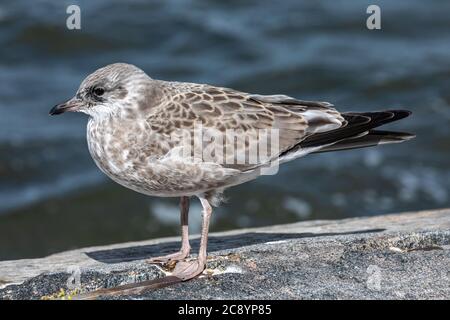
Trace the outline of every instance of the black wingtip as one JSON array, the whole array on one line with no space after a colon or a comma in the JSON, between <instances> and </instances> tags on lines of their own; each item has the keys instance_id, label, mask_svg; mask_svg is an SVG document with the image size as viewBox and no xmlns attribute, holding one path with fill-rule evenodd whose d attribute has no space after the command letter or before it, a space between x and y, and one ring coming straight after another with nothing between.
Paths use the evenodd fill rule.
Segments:
<instances>
[{"instance_id":1,"label":"black wingtip","mask_svg":"<svg viewBox=\"0 0 450 320\"><path fill-rule=\"evenodd\" d=\"M390 139L401 142L405 141L410 140L416 137L416 135L411 133L394 131L376 130L370 130L368 134L374 136L378 136L383 140L388 140Z\"/></svg>"},{"instance_id":2,"label":"black wingtip","mask_svg":"<svg viewBox=\"0 0 450 320\"><path fill-rule=\"evenodd\" d=\"M400 109L401 110L386 110L393 113L394 115L394 117L390 120L394 121L402 119L407 117L411 115L412 113L412 112L408 110L404 110Z\"/></svg>"}]
</instances>

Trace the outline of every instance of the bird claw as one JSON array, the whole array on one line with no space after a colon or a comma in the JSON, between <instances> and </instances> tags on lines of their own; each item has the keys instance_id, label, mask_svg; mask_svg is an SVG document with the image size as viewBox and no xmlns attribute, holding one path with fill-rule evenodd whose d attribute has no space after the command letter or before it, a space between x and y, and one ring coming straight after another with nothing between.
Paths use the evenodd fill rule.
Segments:
<instances>
[{"instance_id":1,"label":"bird claw","mask_svg":"<svg viewBox=\"0 0 450 320\"><path fill-rule=\"evenodd\" d=\"M147 263L152 264L166 264L170 262L177 262L183 260L189 256L189 252L179 251L178 252L164 256L154 257L146 260Z\"/></svg>"}]
</instances>

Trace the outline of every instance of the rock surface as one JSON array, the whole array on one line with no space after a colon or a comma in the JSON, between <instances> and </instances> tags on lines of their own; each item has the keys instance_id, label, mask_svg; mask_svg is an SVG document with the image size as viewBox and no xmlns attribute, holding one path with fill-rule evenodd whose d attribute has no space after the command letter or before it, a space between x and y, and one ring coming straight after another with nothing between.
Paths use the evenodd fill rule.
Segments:
<instances>
[{"instance_id":1,"label":"rock surface","mask_svg":"<svg viewBox=\"0 0 450 320\"><path fill-rule=\"evenodd\" d=\"M210 234L208 268L200 278L155 290L148 290L135 294L99 297L106 299L303 299L450 299L450 209L429 211L333 221L311 221L292 224ZM169 274L170 266L162 267L146 264L144 260L150 257L177 250L179 245L177 238L167 238L139 242L88 248L60 253L44 258L0 262L0 299L37 299L57 293L62 289L67 293L76 287L77 292L88 292L92 290L159 278ZM199 245L196 237L191 243L195 253Z\"/></svg>"}]
</instances>

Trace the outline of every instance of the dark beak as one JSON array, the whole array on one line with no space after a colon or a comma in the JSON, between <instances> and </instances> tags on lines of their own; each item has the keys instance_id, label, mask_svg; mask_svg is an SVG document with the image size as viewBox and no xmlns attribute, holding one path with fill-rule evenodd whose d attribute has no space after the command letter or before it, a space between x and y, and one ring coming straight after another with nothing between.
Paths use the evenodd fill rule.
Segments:
<instances>
[{"instance_id":1,"label":"dark beak","mask_svg":"<svg viewBox=\"0 0 450 320\"><path fill-rule=\"evenodd\" d=\"M50 115L58 115L68 111L76 111L81 107L82 103L82 101L76 98L72 98L66 102L55 105L49 112Z\"/></svg>"}]
</instances>

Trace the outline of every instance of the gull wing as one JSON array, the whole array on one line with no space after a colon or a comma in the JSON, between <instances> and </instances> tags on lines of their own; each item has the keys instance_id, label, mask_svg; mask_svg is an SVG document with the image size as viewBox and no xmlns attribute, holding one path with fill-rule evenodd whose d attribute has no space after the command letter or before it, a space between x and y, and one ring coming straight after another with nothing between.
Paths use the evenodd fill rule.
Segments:
<instances>
[{"instance_id":1,"label":"gull wing","mask_svg":"<svg viewBox=\"0 0 450 320\"><path fill-rule=\"evenodd\" d=\"M332 107L330 103L299 100L283 95L254 95L230 89L203 85L184 83L176 83L176 90L166 90L166 92L177 92L166 96L158 106L153 109L147 120L153 130L162 134L169 135L180 129L192 131L200 124L204 130L209 128L225 135L224 144L224 153L235 147L235 154L248 156L263 130L274 130L278 132L277 151L271 155L271 160L276 159L281 154L297 145L306 138L312 135L329 131L345 126L346 122L342 115ZM221 163L225 167L246 170L260 166L267 162L266 157L254 163ZM233 132L237 135L240 142L228 140L228 132ZM213 163L220 160L213 158ZM208 148L204 144L201 149Z\"/></svg>"}]
</instances>

